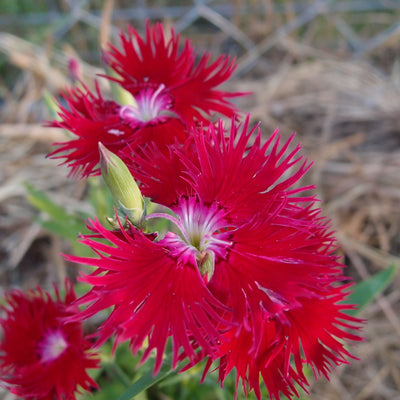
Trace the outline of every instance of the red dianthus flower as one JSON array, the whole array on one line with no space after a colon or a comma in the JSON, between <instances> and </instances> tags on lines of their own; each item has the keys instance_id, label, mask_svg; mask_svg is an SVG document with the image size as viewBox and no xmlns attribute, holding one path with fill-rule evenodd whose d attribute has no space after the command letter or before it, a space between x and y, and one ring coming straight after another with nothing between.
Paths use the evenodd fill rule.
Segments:
<instances>
[{"instance_id":1,"label":"red dianthus flower","mask_svg":"<svg viewBox=\"0 0 400 400\"><path fill-rule=\"evenodd\" d=\"M169 40L165 38L162 24L158 23L152 26L147 23L145 39L142 39L132 27L128 27L128 34L121 35L122 51L110 45L110 51L106 53L105 62L121 77L115 79L135 97L145 96L146 92L157 93L156 97L165 102L165 109L169 109L183 120L190 123L193 119L206 122L205 115L214 112L231 117L238 110L226 99L242 95L242 93L232 93L215 89L231 76L237 65L227 56L223 55L210 64L211 53L204 53L196 63L196 53L189 40L185 40L182 50L179 45L180 37L171 28Z\"/></svg>"},{"instance_id":2,"label":"red dianthus flower","mask_svg":"<svg viewBox=\"0 0 400 400\"><path fill-rule=\"evenodd\" d=\"M357 329L359 321L344 312L353 306L343 305L349 286L343 274L343 266L334 254L335 240L326 220L315 207L316 198L306 193L311 187L292 187L309 169L310 163L298 155L300 146L287 153L293 137L281 146L279 136L275 132L263 145L260 131L255 129L248 131L248 118L242 128L233 122L227 137L222 124L211 125L205 133L194 131L189 145L170 153L179 158L177 174L181 179L170 180L161 168L155 175L153 166L143 158L136 159L150 196L154 178L154 195L161 204L168 205L173 213L148 215L146 219L163 218L172 225L163 235L147 234L133 226L117 231L108 231L96 221L90 223L94 236L81 239L99 254L99 258L68 257L72 260L98 267L93 274L81 278L94 287L79 301L88 305L82 317L88 317L108 307L113 307L111 314L100 328L100 342L115 334L117 341L129 340L135 352L148 339L145 359L152 349L157 349L156 372L160 367L167 338L171 336L173 344L173 366L181 357L188 357L190 366L206 356L211 361L219 360L220 381L235 367L243 384L261 398L259 380L261 375L271 396L279 399L281 392L290 397L296 395L295 382L305 388L308 384L302 368L305 363L312 366L316 374L327 374L334 366L345 362L349 354L343 342L359 340L358 336L347 332L349 328ZM108 239L109 245L97 241L96 237ZM150 170L151 178L146 179L146 168ZM254 143L249 146L254 133Z\"/></svg>"},{"instance_id":3,"label":"red dianthus flower","mask_svg":"<svg viewBox=\"0 0 400 400\"><path fill-rule=\"evenodd\" d=\"M90 349L90 344L84 336L81 322L64 322L65 318L69 317L78 311L78 307L70 304L77 298L70 282L66 282L65 300L62 300L57 288L55 299L40 289L30 291L26 293L19 290L13 290L6 295L6 305L1 307L6 316L0 319L0 325L3 331L3 336L0 343L0 383L16 395L27 400L74 400L81 389L88 390L98 385L88 374L86 369L99 367L99 360Z\"/></svg>"},{"instance_id":4,"label":"red dianthus flower","mask_svg":"<svg viewBox=\"0 0 400 400\"><path fill-rule=\"evenodd\" d=\"M227 98L244 95L215 89L228 79L235 68L235 62L225 55L210 63L210 53L204 53L196 64L195 60L196 54L190 42L186 40L182 50L179 49L179 36L171 30L169 40L165 38L162 25L158 23L152 26L147 23L145 40L130 26L126 35L121 34L122 51L111 45L109 50L104 52L104 59L114 74L108 78L125 89L133 98L130 104L119 104L115 101L104 99L98 87L95 94L85 87L67 90L60 105L60 120L49 122L49 126L64 128L74 134L76 138L66 142L53 144L59 147L48 156L52 158L65 158L65 162L71 169L71 174L83 177L99 174L98 141L117 154L128 145L134 150L141 148L149 142L154 142L161 147L178 141L182 143L188 135L188 126L199 121L205 121L205 116L215 112L230 117L238 110Z\"/></svg>"}]
</instances>

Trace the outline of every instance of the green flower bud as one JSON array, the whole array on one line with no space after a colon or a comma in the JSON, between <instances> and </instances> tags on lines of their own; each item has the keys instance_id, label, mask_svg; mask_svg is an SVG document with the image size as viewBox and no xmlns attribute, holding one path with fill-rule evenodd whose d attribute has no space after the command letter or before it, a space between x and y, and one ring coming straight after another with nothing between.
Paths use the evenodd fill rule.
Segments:
<instances>
[{"instance_id":1,"label":"green flower bud","mask_svg":"<svg viewBox=\"0 0 400 400\"><path fill-rule=\"evenodd\" d=\"M119 206L121 212L125 216L136 226L141 226L144 214L144 200L139 188L126 165L119 157L110 151L103 145L99 141L100 162L103 179L110 190L113 197Z\"/></svg>"},{"instance_id":2,"label":"green flower bud","mask_svg":"<svg viewBox=\"0 0 400 400\"><path fill-rule=\"evenodd\" d=\"M137 103L135 99L131 93L126 90L118 83L112 80L110 80L110 84L113 97L116 102L123 106L127 105L131 105L137 107ZM115 73L115 71L111 69L107 69L108 74L113 77L117 78L120 76L119 75Z\"/></svg>"},{"instance_id":3,"label":"green flower bud","mask_svg":"<svg viewBox=\"0 0 400 400\"><path fill-rule=\"evenodd\" d=\"M43 99L46 106L51 115L51 117L58 121L62 120L61 119L61 118L58 113L59 113L60 109L55 99L50 93L49 91L45 90L43 93Z\"/></svg>"}]
</instances>

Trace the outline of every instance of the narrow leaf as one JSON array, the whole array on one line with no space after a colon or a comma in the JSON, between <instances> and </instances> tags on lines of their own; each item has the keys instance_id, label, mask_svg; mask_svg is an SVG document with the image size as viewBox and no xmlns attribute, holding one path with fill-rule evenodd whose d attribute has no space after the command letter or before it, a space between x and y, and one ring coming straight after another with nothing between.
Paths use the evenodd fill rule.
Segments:
<instances>
[{"instance_id":1,"label":"narrow leaf","mask_svg":"<svg viewBox=\"0 0 400 400\"><path fill-rule=\"evenodd\" d=\"M137 395L155 384L159 382L171 374L176 372L170 368L167 372L162 372L156 377L153 376L152 372L142 376L136 381L120 396L118 400L131 400Z\"/></svg>"},{"instance_id":2,"label":"narrow leaf","mask_svg":"<svg viewBox=\"0 0 400 400\"><path fill-rule=\"evenodd\" d=\"M368 279L357 284L353 288L353 292L349 295L348 300L348 304L354 304L358 305L357 309L355 310L348 311L348 314L352 315L356 314L367 305L392 282L394 276L396 272L396 266L393 264L388 268L373 275Z\"/></svg>"},{"instance_id":3,"label":"narrow leaf","mask_svg":"<svg viewBox=\"0 0 400 400\"><path fill-rule=\"evenodd\" d=\"M34 188L28 184L24 184L28 192L28 196L27 197L29 202L39 210L44 212L51 216L54 220L61 215L65 214L64 209L60 206L56 204L43 192Z\"/></svg>"},{"instance_id":4,"label":"narrow leaf","mask_svg":"<svg viewBox=\"0 0 400 400\"><path fill-rule=\"evenodd\" d=\"M88 232L87 231L84 221L85 215L71 214L67 212L64 208L58 205L48 196L43 192L34 188L28 184L25 184L28 193L27 198L30 203L40 211L46 214L51 219L43 219L39 217L38 221L45 229L69 240L76 240L77 235L80 233Z\"/></svg>"}]
</instances>

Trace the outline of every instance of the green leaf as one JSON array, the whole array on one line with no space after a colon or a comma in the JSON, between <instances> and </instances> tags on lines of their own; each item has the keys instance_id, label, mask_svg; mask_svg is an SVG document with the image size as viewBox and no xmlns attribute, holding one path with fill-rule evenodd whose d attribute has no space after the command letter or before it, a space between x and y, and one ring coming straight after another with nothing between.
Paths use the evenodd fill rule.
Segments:
<instances>
[{"instance_id":1,"label":"green leaf","mask_svg":"<svg viewBox=\"0 0 400 400\"><path fill-rule=\"evenodd\" d=\"M170 368L166 371L161 371L155 378L150 370L148 374L142 376L136 381L120 396L118 400L130 400L142 392L155 384L159 382L168 376L173 373L176 374L176 372Z\"/></svg>"},{"instance_id":2,"label":"green leaf","mask_svg":"<svg viewBox=\"0 0 400 400\"><path fill-rule=\"evenodd\" d=\"M30 203L39 210L47 214L50 218L50 220L45 220L39 219L39 221L44 228L65 238L71 240L76 240L77 234L79 233L88 232L84 223L84 215L80 216L68 213L64 208L58 205L49 197L43 192L34 188L31 185L27 184L25 186L28 192L27 198Z\"/></svg>"},{"instance_id":3,"label":"green leaf","mask_svg":"<svg viewBox=\"0 0 400 400\"><path fill-rule=\"evenodd\" d=\"M28 184L24 184L28 192L28 196L27 197L29 202L39 210L45 212L50 215L54 220L60 215L64 214L65 212L62 207L56 204L43 192L34 188Z\"/></svg>"},{"instance_id":4,"label":"green leaf","mask_svg":"<svg viewBox=\"0 0 400 400\"><path fill-rule=\"evenodd\" d=\"M346 302L350 304L354 304L358 305L357 309L346 312L351 315L355 315L368 304L391 283L396 272L396 266L393 264L388 268L377 273L368 278L368 279L357 284L353 288L353 292L349 296Z\"/></svg>"}]
</instances>

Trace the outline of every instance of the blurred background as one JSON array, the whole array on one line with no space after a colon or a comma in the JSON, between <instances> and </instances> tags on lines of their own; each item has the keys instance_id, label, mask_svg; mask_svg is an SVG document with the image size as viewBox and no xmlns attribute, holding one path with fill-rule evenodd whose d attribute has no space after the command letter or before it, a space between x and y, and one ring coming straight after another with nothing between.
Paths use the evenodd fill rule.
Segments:
<instances>
[{"instance_id":1,"label":"blurred background","mask_svg":"<svg viewBox=\"0 0 400 400\"><path fill-rule=\"evenodd\" d=\"M162 22L193 42L199 52L211 51L214 59L222 53L237 57L238 68L227 86L230 90L252 92L250 96L235 100L244 113L250 112L254 123L260 121L263 134L267 137L278 127L285 138L295 131L304 148L303 154L316 162L305 183L315 183L322 208L336 230L343 262L348 265L347 273L359 282L399 264L400 232L400 0L194 0L172 1L152 0L0 0L0 297L9 287L32 288L39 284L46 287L76 273L76 268L65 263L59 252L83 251L76 244L76 235L84 229L84 219L108 207L98 183L74 182L67 179L67 169L44 157L52 150L51 143L66 140L62 130L43 128L43 121L53 119L49 99L71 83L71 61L77 65L83 80L89 87L93 87L94 78L103 72L100 53L108 41L118 43L119 31L130 24L143 33L146 19ZM396 273L381 287L386 287L376 299L361 310L360 316L366 319L365 342L357 346L354 354L361 359L332 373L330 382L322 378L312 384L310 398L316 400L400 400L400 279ZM181 389L152 390L146 394L148 399L232 399L218 389L215 377L207 383L211 392L197 392L198 379L181 383ZM12 395L0 391L0 399L12 399ZM102 89L107 92L107 81L100 78ZM110 393L108 399L119 398Z\"/></svg>"}]
</instances>

